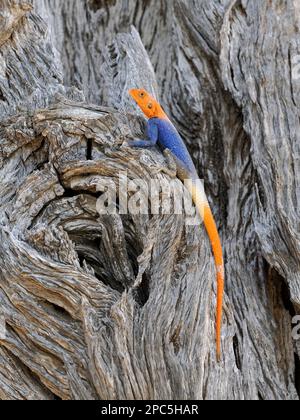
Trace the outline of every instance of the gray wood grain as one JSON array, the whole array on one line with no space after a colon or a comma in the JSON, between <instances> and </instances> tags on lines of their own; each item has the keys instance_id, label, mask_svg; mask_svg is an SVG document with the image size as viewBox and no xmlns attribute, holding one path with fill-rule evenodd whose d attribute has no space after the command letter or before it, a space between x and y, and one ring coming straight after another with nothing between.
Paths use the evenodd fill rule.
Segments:
<instances>
[{"instance_id":1,"label":"gray wood grain","mask_svg":"<svg viewBox=\"0 0 300 420\"><path fill-rule=\"evenodd\" d=\"M22 1L0 0L0 334L0 399L228 399L299 400L299 344L292 337L292 317L299 312L300 299L299 172L299 81L294 76L293 60L299 52L297 1L176 0L124 1L44 0ZM171 180L159 169L167 163L159 150L130 150L123 144L130 138L143 135L144 120L128 96L128 88L143 86L159 98L187 143L205 185L222 237L226 261L226 289L223 337L223 362L216 364L214 337L215 289L215 270L209 242L203 227L195 229L186 225L186 215L142 216L100 215L97 211L97 186L110 177L116 184L119 172L127 171L130 180L142 178L149 185L153 176L163 180Z\"/></svg>"}]
</instances>

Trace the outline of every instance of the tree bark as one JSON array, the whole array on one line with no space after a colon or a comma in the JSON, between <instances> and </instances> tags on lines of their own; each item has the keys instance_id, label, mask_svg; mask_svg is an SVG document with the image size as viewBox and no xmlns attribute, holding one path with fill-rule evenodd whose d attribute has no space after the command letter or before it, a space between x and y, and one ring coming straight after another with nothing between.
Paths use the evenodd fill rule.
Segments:
<instances>
[{"instance_id":1,"label":"tree bark","mask_svg":"<svg viewBox=\"0 0 300 420\"><path fill-rule=\"evenodd\" d=\"M299 33L300 25L298 0L64 0L0 1L0 399L150 399L299 400L300 344L292 336L292 319L300 310L300 275L299 114L300 80L294 72L300 48ZM143 137L145 121L128 96L128 88L144 87L158 97L186 142L205 186L222 236L226 263L226 291L222 340L223 360L218 365L215 355L215 272L210 245L204 228L191 228L186 223L187 215L100 215L97 209L98 187L108 179L118 182L119 172L126 173L133 183L142 178L149 186L152 178L171 180L159 169L167 164L159 150L131 150L123 144L133 137Z\"/></svg>"}]
</instances>

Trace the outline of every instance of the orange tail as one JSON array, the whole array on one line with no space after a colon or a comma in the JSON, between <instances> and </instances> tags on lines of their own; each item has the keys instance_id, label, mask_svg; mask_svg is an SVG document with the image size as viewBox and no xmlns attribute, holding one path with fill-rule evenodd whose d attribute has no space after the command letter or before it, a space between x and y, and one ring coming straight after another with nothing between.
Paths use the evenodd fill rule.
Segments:
<instances>
[{"instance_id":1,"label":"orange tail","mask_svg":"<svg viewBox=\"0 0 300 420\"><path fill-rule=\"evenodd\" d=\"M224 283L224 265L222 247L221 242L215 221L207 200L204 190L199 190L195 185L193 181L188 188L192 196L194 202L204 222L211 244L214 256L217 273L217 298L216 321L216 349L218 362L221 358L221 335L222 321L223 305Z\"/></svg>"}]
</instances>

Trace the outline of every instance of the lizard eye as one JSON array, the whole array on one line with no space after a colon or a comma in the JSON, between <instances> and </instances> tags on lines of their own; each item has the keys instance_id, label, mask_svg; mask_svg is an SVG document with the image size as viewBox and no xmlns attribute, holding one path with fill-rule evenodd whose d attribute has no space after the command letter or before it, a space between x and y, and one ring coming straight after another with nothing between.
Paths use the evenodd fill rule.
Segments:
<instances>
[{"instance_id":1,"label":"lizard eye","mask_svg":"<svg viewBox=\"0 0 300 420\"><path fill-rule=\"evenodd\" d=\"M148 106L149 109L152 109L153 107L152 103L149 103Z\"/></svg>"},{"instance_id":2,"label":"lizard eye","mask_svg":"<svg viewBox=\"0 0 300 420\"><path fill-rule=\"evenodd\" d=\"M143 92L142 91L139 95L141 98L145 97L145 93Z\"/></svg>"}]
</instances>

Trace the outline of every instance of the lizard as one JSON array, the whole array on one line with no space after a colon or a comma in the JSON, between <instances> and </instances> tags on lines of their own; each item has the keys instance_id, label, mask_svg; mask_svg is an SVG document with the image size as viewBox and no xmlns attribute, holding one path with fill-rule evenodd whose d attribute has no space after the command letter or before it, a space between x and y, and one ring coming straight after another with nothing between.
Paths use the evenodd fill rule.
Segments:
<instances>
[{"instance_id":1,"label":"lizard","mask_svg":"<svg viewBox=\"0 0 300 420\"><path fill-rule=\"evenodd\" d=\"M216 319L216 348L217 360L221 361L221 335L225 276L222 246L216 223L204 190L199 188L199 177L191 156L182 138L173 124L168 117L159 103L144 89L132 89L128 92L148 119L147 124L147 140L138 139L127 142L130 147L145 148L153 147L157 145L165 152L169 153L174 160L176 165L176 176L182 181L191 180L186 184L193 201L204 223L210 241L215 263L217 275L217 296Z\"/></svg>"}]
</instances>

